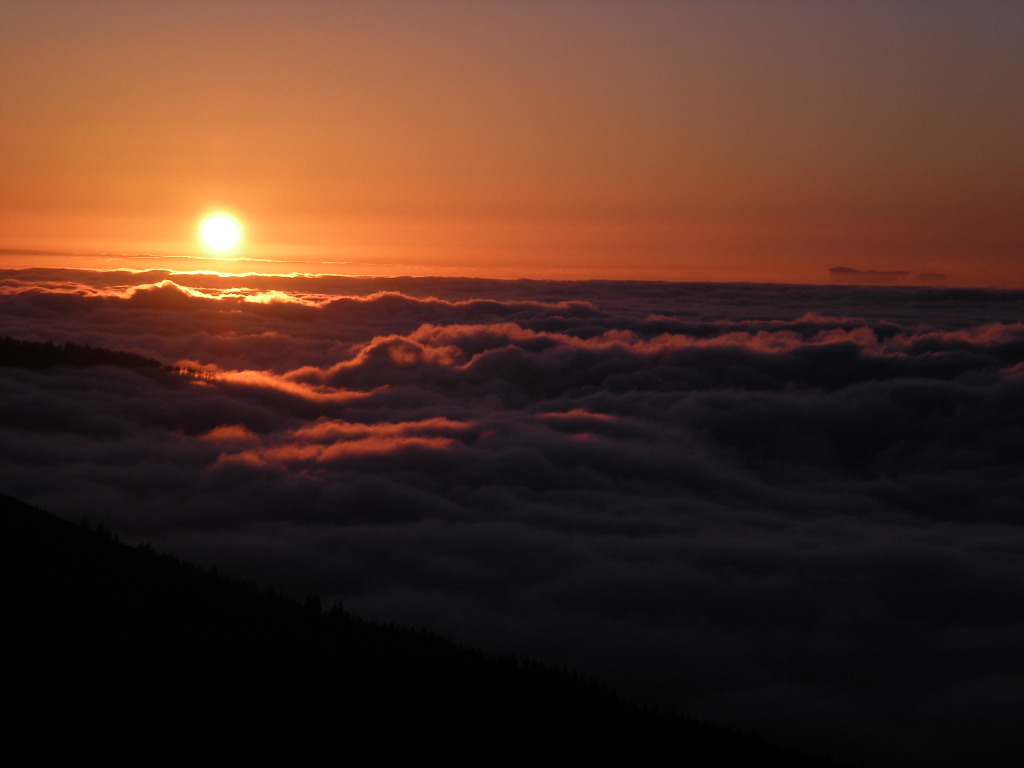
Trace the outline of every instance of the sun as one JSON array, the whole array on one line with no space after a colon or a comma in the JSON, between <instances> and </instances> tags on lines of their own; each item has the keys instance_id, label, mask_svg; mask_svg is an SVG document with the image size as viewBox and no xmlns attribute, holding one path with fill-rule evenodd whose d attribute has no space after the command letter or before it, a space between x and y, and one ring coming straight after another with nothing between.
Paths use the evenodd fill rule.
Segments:
<instances>
[{"instance_id":1,"label":"sun","mask_svg":"<svg viewBox=\"0 0 1024 768\"><path fill-rule=\"evenodd\" d=\"M235 216L227 212L220 211L208 213L201 219L198 229L198 237L203 246L207 251L220 255L227 255L237 251L243 241L244 229L240 220Z\"/></svg>"}]
</instances>

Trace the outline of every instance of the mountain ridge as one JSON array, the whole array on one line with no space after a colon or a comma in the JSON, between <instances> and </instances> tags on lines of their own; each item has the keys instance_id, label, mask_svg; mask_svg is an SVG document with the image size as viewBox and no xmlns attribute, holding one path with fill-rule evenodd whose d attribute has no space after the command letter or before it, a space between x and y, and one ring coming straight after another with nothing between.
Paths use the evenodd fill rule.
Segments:
<instances>
[{"instance_id":1,"label":"mountain ridge","mask_svg":"<svg viewBox=\"0 0 1024 768\"><path fill-rule=\"evenodd\" d=\"M29 748L38 761L132 765L333 765L348 759L367 765L392 765L430 756L457 764L542 765L596 757L651 761L667 752L697 765L721 764L723 760L783 760L790 766L835 765L751 736L630 705L599 684L538 663L468 651L432 633L364 622L338 606L323 611L315 595L300 601L184 563L144 545L130 548L102 527L75 525L0 493L0 563L8 632L2 667L2 733L7 744Z\"/></svg>"}]
</instances>

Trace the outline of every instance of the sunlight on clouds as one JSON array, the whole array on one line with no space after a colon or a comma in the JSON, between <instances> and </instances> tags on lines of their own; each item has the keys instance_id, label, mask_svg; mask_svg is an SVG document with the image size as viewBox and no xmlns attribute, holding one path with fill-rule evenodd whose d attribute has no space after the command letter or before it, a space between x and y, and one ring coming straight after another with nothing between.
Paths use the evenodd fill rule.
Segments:
<instances>
[{"instance_id":1,"label":"sunlight on clouds","mask_svg":"<svg viewBox=\"0 0 1024 768\"><path fill-rule=\"evenodd\" d=\"M254 442L260 439L258 435L243 425L223 425L215 428L204 434L199 436L200 439L215 442Z\"/></svg>"},{"instance_id":2,"label":"sunlight on clouds","mask_svg":"<svg viewBox=\"0 0 1024 768\"><path fill-rule=\"evenodd\" d=\"M887 717L866 704L885 696L901 712L923 713L962 684L999 675L1020 657L1012 623L1024 591L1019 573L1021 477L1015 451L1023 429L1021 292L916 288L331 278L38 270L0 272L0 314L8 335L129 351L189 370L134 370L104 365L36 369L0 366L0 450L3 490L76 519L84 514L124 533L251 577L272 568L286 586L316 591L370 617L426 625L479 647L537 656L630 684L652 701L742 725L770 713L799 737L865 741L865 751L886 752ZM805 728L798 713L819 701L855 714ZM914 720L933 739L942 739L947 711ZM941 641L968 626L985 653ZM904 670L899 691L886 686L878 667ZM968 716L970 728L992 728L981 712Z\"/></svg>"}]
</instances>

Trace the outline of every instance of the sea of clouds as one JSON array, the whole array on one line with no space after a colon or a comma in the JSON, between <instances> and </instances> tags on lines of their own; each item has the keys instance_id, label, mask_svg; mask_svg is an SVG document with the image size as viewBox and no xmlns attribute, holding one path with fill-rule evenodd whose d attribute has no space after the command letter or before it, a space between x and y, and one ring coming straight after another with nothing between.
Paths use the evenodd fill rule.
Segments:
<instances>
[{"instance_id":1,"label":"sea of clouds","mask_svg":"<svg viewBox=\"0 0 1024 768\"><path fill-rule=\"evenodd\" d=\"M35 371L0 367L0 490L72 519L101 521L126 538L298 593L310 589L367 617L429 627L472 646L531 655L599 677L631 696L849 758L896 764L960 764L967 756L992 761L1014 741L1024 699L1024 292L944 288L519 281L465 279L232 276L116 271L0 270L0 336L101 346L141 354L204 376L100 367Z\"/></svg>"}]
</instances>

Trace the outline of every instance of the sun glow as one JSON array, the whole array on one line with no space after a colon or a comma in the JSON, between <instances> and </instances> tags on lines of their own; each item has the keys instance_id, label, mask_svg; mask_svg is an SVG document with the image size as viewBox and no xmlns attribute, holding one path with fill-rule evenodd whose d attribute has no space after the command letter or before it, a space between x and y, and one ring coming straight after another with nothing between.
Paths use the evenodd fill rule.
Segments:
<instances>
[{"instance_id":1,"label":"sun glow","mask_svg":"<svg viewBox=\"0 0 1024 768\"><path fill-rule=\"evenodd\" d=\"M198 228L198 237L204 248L209 252L220 255L228 255L234 253L240 248L244 235L244 229L240 220L232 214L224 212L213 212L203 217Z\"/></svg>"}]
</instances>

